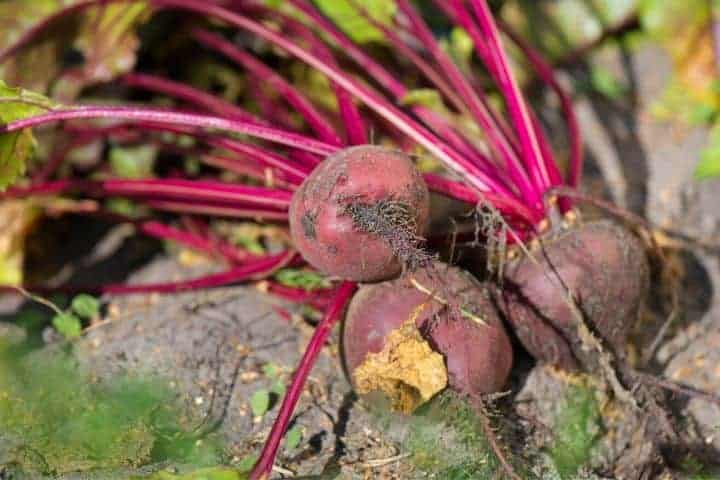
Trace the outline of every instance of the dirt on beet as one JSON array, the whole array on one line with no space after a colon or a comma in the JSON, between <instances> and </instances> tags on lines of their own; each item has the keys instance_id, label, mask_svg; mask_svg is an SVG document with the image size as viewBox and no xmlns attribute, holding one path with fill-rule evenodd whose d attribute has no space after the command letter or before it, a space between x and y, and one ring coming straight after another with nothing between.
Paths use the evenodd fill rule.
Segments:
<instances>
[{"instance_id":1,"label":"dirt on beet","mask_svg":"<svg viewBox=\"0 0 720 480\"><path fill-rule=\"evenodd\" d=\"M523 345L536 359L571 370L579 367L578 356L584 355L583 347L573 328L575 315L569 302L567 292L571 292L589 327L613 353L624 357L628 334L638 321L648 288L649 270L646 248L641 239L620 224L606 220L582 223L577 220L566 226L558 226L558 230L542 236L539 241L529 246L527 252L518 249L504 267L505 276L497 298L500 309Z\"/></svg>"},{"instance_id":2,"label":"dirt on beet","mask_svg":"<svg viewBox=\"0 0 720 480\"><path fill-rule=\"evenodd\" d=\"M428 224L429 214L429 193L424 181L410 158L403 153L379 146L364 145L343 149L325 159L308 177L294 195L289 214L294 243L307 261L326 274L358 281L376 281L394 277L404 268L415 268L427 261L427 256L419 247Z\"/></svg>"}]
</instances>

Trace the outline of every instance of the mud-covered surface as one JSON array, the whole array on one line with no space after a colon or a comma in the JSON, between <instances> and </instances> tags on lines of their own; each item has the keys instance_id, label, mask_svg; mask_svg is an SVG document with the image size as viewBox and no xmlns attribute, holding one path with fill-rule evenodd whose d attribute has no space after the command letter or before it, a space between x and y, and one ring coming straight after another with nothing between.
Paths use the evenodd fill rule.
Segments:
<instances>
[{"instance_id":1,"label":"mud-covered surface","mask_svg":"<svg viewBox=\"0 0 720 480\"><path fill-rule=\"evenodd\" d=\"M99 381L112 382L117 375L156 376L168 384L184 408L179 422L190 431L206 432L225 441L230 461L238 462L257 452L266 436L279 405L278 395L271 394L269 411L255 417L250 399L260 390L271 391L274 381L287 381L313 330L291 307L246 286L169 296L141 295L125 298L109 298L103 319L74 345L78 361ZM708 134L700 129L684 129L655 121L647 110L664 86L670 62L654 47L642 47L625 57L613 52L600 52L594 59L612 69L631 86L630 100L613 101L594 96L579 98L577 105L587 147L587 190L664 226L711 244L720 237L720 182L694 182L691 173ZM353 396L339 364L337 330L317 361L291 425L301 427L302 438L295 448L281 450L274 476L320 475L312 478L415 478L418 474L412 458L403 450L402 433L386 428ZM719 249L703 248L692 242L673 241L669 259L675 262L678 304L673 308L657 278L640 328L635 332L629 358L638 364L670 315L673 319L656 352L650 358L645 370L720 395L720 307L715 290L720 283ZM521 357L512 380L512 396L503 400L505 408L517 407L524 449L548 445L554 405L569 379L544 369L531 370L528 360ZM638 418L606 406L603 419L592 424L601 440L592 462L606 478L623 478L617 472L630 472L626 478L648 478L632 467L646 459L645 440ZM708 401L676 394L671 403L685 430L711 455L720 448L720 407ZM194 270L180 265L174 257L157 255L138 270L135 266L144 255L124 261L134 271L128 281L149 282L192 275L211 266L204 264ZM1 320L7 321L26 303L14 297L3 299ZM0 336L14 343L22 340L24 334L12 325L0 324ZM103 471L96 474L71 475L66 478L126 478L129 472ZM106 277L108 272L83 269L66 276L90 280ZM57 349L57 338L45 332L44 340ZM102 259L107 271L115 263ZM582 66L571 73L582 77ZM270 376L267 365L278 367Z\"/></svg>"},{"instance_id":2,"label":"mud-covered surface","mask_svg":"<svg viewBox=\"0 0 720 480\"><path fill-rule=\"evenodd\" d=\"M260 418L254 416L249 402L254 392L270 388L272 380L262 368L269 364L277 366L284 380L288 377L311 333L309 325L296 325L279 315L277 302L249 288L228 288L205 293L120 301L116 304L118 319L89 333L78 346L78 355L96 375L111 377L119 371L156 375L168 379L187 407L187 427L213 430L214 424L234 457L239 458L254 452L266 436L280 399L272 394L271 403L275 408ZM362 428L368 423L361 410L355 409L352 423L348 417L348 408L353 402L338 366L336 347L326 349L315 368L293 423L303 428L303 445L283 457L279 463L298 473L317 472L342 452L343 444L340 438L347 434L366 436ZM167 274L169 264L160 262L147 269L141 277ZM356 431L347 432L350 422Z\"/></svg>"}]
</instances>

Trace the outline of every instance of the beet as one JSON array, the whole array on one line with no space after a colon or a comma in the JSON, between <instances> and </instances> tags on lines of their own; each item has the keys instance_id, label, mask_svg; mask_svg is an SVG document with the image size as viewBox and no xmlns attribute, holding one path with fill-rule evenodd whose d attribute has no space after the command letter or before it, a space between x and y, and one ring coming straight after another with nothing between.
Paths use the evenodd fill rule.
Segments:
<instances>
[{"instance_id":1,"label":"beet","mask_svg":"<svg viewBox=\"0 0 720 480\"><path fill-rule=\"evenodd\" d=\"M644 247L638 238L623 227L610 221L601 220L570 227L558 233L541 237L543 246L530 247L537 263L521 253L519 257L511 260L505 266L505 278L501 292L497 297L499 306L521 342L537 360L573 370L578 366L576 354L582 346L572 327L575 319L567 300L565 287L572 292L591 330L604 341L605 345L618 354L623 354L629 331L637 319L649 280L649 267ZM557 275L562 279L564 287L558 282Z\"/></svg>"},{"instance_id":2,"label":"beet","mask_svg":"<svg viewBox=\"0 0 720 480\"><path fill-rule=\"evenodd\" d=\"M382 352L387 336L415 315L415 322L422 335L434 350L444 355L449 387L464 394L474 395L499 391L507 381L512 363L512 348L502 323L493 305L490 290L467 273L457 268L437 262L428 267L393 280L361 287L353 298L347 310L342 337L342 352L346 370L351 375L365 359L367 354ZM455 306L451 308L418 289L417 285ZM486 325L480 324L469 315L461 313L458 308L481 319Z\"/></svg>"},{"instance_id":3,"label":"beet","mask_svg":"<svg viewBox=\"0 0 720 480\"><path fill-rule=\"evenodd\" d=\"M404 262L411 261L417 243L427 226L429 214L429 193L421 175L409 157L401 152L377 146L364 145L344 149L326 158L303 183L293 196L289 218L292 237L296 248L311 265L326 274L349 280L365 282L387 279L398 275Z\"/></svg>"}]
</instances>

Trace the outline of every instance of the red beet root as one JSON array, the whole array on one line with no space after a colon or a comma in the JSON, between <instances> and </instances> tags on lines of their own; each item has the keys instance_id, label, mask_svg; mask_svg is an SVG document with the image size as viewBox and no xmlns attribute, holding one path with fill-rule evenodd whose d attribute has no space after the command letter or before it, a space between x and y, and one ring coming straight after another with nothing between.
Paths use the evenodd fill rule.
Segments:
<instances>
[{"instance_id":1,"label":"red beet root","mask_svg":"<svg viewBox=\"0 0 720 480\"><path fill-rule=\"evenodd\" d=\"M575 319L567 300L566 288L572 292L591 330L603 340L607 346L619 354L623 353L629 331L637 319L648 282L648 263L645 251L639 239L622 227L609 221L597 221L580 225L543 239L543 248L536 248L532 251L537 263L525 256L509 261L505 268L505 283L497 301L519 339L530 353L538 360L569 369L577 368L577 359L574 353L579 351L580 341L572 328ZM564 285L558 284L558 274Z\"/></svg>"},{"instance_id":2,"label":"red beet root","mask_svg":"<svg viewBox=\"0 0 720 480\"><path fill-rule=\"evenodd\" d=\"M428 222L429 210L429 193L424 181L409 157L400 152L381 147L365 145L345 149L326 158L303 183L293 196L289 214L291 234L296 247L308 262L323 273L349 280L365 282L387 279L400 274L403 261L410 261L418 241Z\"/></svg>"},{"instance_id":3,"label":"red beet root","mask_svg":"<svg viewBox=\"0 0 720 480\"><path fill-rule=\"evenodd\" d=\"M444 356L449 386L459 392L472 395L499 391L507 381L512 363L512 347L494 306L488 289L462 270L438 262L429 267L390 281L363 286L351 300L345 319L342 341L345 366L350 375L365 360L368 353L377 353L383 350L387 336L415 315L415 323L432 348ZM447 307L448 300L455 308ZM481 319L486 325L479 324L477 319Z\"/></svg>"}]
</instances>

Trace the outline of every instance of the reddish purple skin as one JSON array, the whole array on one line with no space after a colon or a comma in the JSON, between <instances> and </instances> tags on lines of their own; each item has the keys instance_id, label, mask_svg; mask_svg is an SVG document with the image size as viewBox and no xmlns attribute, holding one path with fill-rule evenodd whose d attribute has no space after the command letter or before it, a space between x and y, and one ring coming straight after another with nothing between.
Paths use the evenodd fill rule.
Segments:
<instances>
[{"instance_id":1,"label":"reddish purple skin","mask_svg":"<svg viewBox=\"0 0 720 480\"><path fill-rule=\"evenodd\" d=\"M388 199L406 203L414 214L418 229L417 234L422 235L428 223L429 213L429 194L426 184L410 158L401 152L381 147L365 145L345 149L326 158L303 183L293 196L289 214L290 229L294 244L305 259L315 268L328 275L359 282L379 281L397 276L401 270L401 264L386 240L374 234L358 231L353 224L352 218L343 211L352 202L372 203Z\"/></svg>"},{"instance_id":2,"label":"reddish purple skin","mask_svg":"<svg viewBox=\"0 0 720 480\"><path fill-rule=\"evenodd\" d=\"M552 267L574 295L591 329L605 341L606 345L619 354L623 354L631 327L637 321L648 283L649 267L644 247L637 237L622 227L609 221L596 221L574 227L553 238L543 239L544 249L536 248L532 253L541 264L537 264L524 256L505 265L505 281L502 292L498 297L498 303L522 344L537 360L571 370L577 368L577 360L573 352L580 348L580 343L571 328L575 320L566 298L565 289L557 283Z\"/></svg>"},{"instance_id":3,"label":"reddish purple skin","mask_svg":"<svg viewBox=\"0 0 720 480\"><path fill-rule=\"evenodd\" d=\"M464 271L437 262L431 271L423 270L408 274L398 279L361 287L352 299L346 314L342 338L343 356L346 370L351 373L362 363L369 352L378 353L383 349L387 335L411 317L419 305L427 303L416 320L416 324L433 348L445 357L450 388L467 395L497 392L506 384L512 364L512 348L507 334L492 302L490 291ZM411 277L415 279L424 287L436 290L436 294L445 299L451 298L465 309L474 312L486 322L488 326L483 326L464 316L451 314L450 310L417 289L409 282Z\"/></svg>"}]
</instances>

